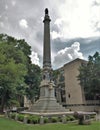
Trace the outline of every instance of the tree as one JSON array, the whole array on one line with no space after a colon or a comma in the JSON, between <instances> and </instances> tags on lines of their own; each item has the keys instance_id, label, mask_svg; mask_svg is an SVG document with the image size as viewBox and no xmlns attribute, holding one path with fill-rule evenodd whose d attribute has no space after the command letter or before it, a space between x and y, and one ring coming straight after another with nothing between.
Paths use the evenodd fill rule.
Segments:
<instances>
[{"instance_id":1,"label":"tree","mask_svg":"<svg viewBox=\"0 0 100 130\"><path fill-rule=\"evenodd\" d=\"M25 64L26 60L26 58L23 53L23 52L17 50L13 45L9 45L5 43L0 43L0 98L1 106L0 111L2 112L4 108L4 107L7 103L10 100L14 98L17 93L17 87L22 84L24 84L25 87L24 78L24 77L27 73L27 69Z\"/></svg>"},{"instance_id":2,"label":"tree","mask_svg":"<svg viewBox=\"0 0 100 130\"><path fill-rule=\"evenodd\" d=\"M32 64L31 64L28 71L28 74L25 78L25 80L26 84L30 87L26 88L26 94L27 96L31 101L33 103L35 99L39 97L39 87L41 79L41 70L39 66Z\"/></svg>"},{"instance_id":3,"label":"tree","mask_svg":"<svg viewBox=\"0 0 100 130\"><path fill-rule=\"evenodd\" d=\"M30 57L31 53L31 47L22 39L23 40L18 40L12 37L5 34L0 34L0 111L3 111L5 104L6 106L10 106L13 104L21 105L22 103L23 96L27 94L27 95L32 102L33 100L33 99L36 95L40 94L39 93L40 75L41 71L40 67L35 65L32 65Z\"/></svg>"},{"instance_id":4,"label":"tree","mask_svg":"<svg viewBox=\"0 0 100 130\"><path fill-rule=\"evenodd\" d=\"M80 81L81 86L84 87L86 98L87 99L100 99L100 55L97 51L93 56L89 56L87 64L82 64L79 70L80 72L79 76L78 77L78 78Z\"/></svg>"},{"instance_id":5,"label":"tree","mask_svg":"<svg viewBox=\"0 0 100 130\"><path fill-rule=\"evenodd\" d=\"M29 55L31 54L30 47L24 40L18 40L12 37L2 34L0 34L0 111L3 112L4 107L10 103L13 102L17 102L13 100L18 100L19 98L19 104L20 102L19 96L20 97L25 94L25 90L27 85L25 83L25 76L26 76L28 71L28 67L30 63L30 59Z\"/></svg>"}]
</instances>

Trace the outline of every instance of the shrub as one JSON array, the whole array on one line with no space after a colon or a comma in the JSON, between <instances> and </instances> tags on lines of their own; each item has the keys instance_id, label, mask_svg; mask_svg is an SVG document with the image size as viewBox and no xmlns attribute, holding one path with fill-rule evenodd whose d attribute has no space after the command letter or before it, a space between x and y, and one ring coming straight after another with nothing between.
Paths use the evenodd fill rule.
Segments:
<instances>
[{"instance_id":1,"label":"shrub","mask_svg":"<svg viewBox=\"0 0 100 130\"><path fill-rule=\"evenodd\" d=\"M27 123L29 123L30 125L31 121L31 116L27 116Z\"/></svg>"},{"instance_id":2,"label":"shrub","mask_svg":"<svg viewBox=\"0 0 100 130\"><path fill-rule=\"evenodd\" d=\"M18 121L19 121L23 122L24 118L24 115L20 114L18 114L17 118L18 116Z\"/></svg>"},{"instance_id":3,"label":"shrub","mask_svg":"<svg viewBox=\"0 0 100 130\"><path fill-rule=\"evenodd\" d=\"M58 117L58 122L62 122L62 118L60 117Z\"/></svg>"},{"instance_id":4,"label":"shrub","mask_svg":"<svg viewBox=\"0 0 100 130\"><path fill-rule=\"evenodd\" d=\"M46 116L44 119L44 123L48 123L49 121L49 120Z\"/></svg>"},{"instance_id":5,"label":"shrub","mask_svg":"<svg viewBox=\"0 0 100 130\"><path fill-rule=\"evenodd\" d=\"M15 119L16 113L11 113L10 117L13 119Z\"/></svg>"},{"instance_id":6,"label":"shrub","mask_svg":"<svg viewBox=\"0 0 100 130\"><path fill-rule=\"evenodd\" d=\"M28 119L28 123L32 123L35 124L39 123L40 118L37 116L29 116Z\"/></svg>"},{"instance_id":7,"label":"shrub","mask_svg":"<svg viewBox=\"0 0 100 130\"><path fill-rule=\"evenodd\" d=\"M56 123L54 122L58 122L58 117L52 117L51 120L51 122Z\"/></svg>"},{"instance_id":8,"label":"shrub","mask_svg":"<svg viewBox=\"0 0 100 130\"><path fill-rule=\"evenodd\" d=\"M70 116L70 121L76 120L75 119L75 117L74 116Z\"/></svg>"},{"instance_id":9,"label":"shrub","mask_svg":"<svg viewBox=\"0 0 100 130\"><path fill-rule=\"evenodd\" d=\"M73 116L67 116L66 119L66 121L71 121L75 120L75 117Z\"/></svg>"},{"instance_id":10,"label":"shrub","mask_svg":"<svg viewBox=\"0 0 100 130\"><path fill-rule=\"evenodd\" d=\"M70 121L70 116L66 116L66 121Z\"/></svg>"},{"instance_id":11,"label":"shrub","mask_svg":"<svg viewBox=\"0 0 100 130\"><path fill-rule=\"evenodd\" d=\"M39 123L39 117L38 116L34 116L32 122L35 124Z\"/></svg>"}]
</instances>

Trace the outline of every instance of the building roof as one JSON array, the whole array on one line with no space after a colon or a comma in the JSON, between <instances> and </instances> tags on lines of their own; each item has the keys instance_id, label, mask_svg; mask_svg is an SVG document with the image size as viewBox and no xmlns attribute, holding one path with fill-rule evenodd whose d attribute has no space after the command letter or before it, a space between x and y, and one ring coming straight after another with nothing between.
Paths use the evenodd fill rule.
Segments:
<instances>
[{"instance_id":1,"label":"building roof","mask_svg":"<svg viewBox=\"0 0 100 130\"><path fill-rule=\"evenodd\" d=\"M61 67L55 70L63 70L65 66L72 64L76 62L87 63L87 61L79 58L77 58L65 64Z\"/></svg>"},{"instance_id":2,"label":"building roof","mask_svg":"<svg viewBox=\"0 0 100 130\"><path fill-rule=\"evenodd\" d=\"M72 64L76 62L80 62L87 63L87 61L79 58L76 58L76 59L65 64L62 66L64 67L68 65Z\"/></svg>"}]
</instances>

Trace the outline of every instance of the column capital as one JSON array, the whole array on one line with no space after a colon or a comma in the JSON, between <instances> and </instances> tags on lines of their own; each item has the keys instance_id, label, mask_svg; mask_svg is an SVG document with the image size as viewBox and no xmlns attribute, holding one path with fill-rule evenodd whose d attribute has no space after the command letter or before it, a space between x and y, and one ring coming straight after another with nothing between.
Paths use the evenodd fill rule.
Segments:
<instances>
[{"instance_id":1,"label":"column capital","mask_svg":"<svg viewBox=\"0 0 100 130\"><path fill-rule=\"evenodd\" d=\"M48 14L49 14L48 8L46 8L45 11L45 16L43 22L47 22L46 21L50 22L51 20Z\"/></svg>"}]
</instances>

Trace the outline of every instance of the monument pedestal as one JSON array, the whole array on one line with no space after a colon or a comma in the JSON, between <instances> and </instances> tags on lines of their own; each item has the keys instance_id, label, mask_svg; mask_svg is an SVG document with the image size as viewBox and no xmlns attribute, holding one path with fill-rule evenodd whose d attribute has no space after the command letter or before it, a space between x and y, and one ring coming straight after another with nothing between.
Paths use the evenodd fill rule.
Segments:
<instances>
[{"instance_id":1,"label":"monument pedestal","mask_svg":"<svg viewBox=\"0 0 100 130\"><path fill-rule=\"evenodd\" d=\"M43 80L41 83L40 90L40 97L38 101L34 104L33 105L29 110L29 112L45 113L62 112L66 112L66 109L62 107L63 106L58 103L57 102L54 93L55 95L54 90L54 86L53 88L54 84L53 82L48 82L47 80Z\"/></svg>"}]
</instances>

